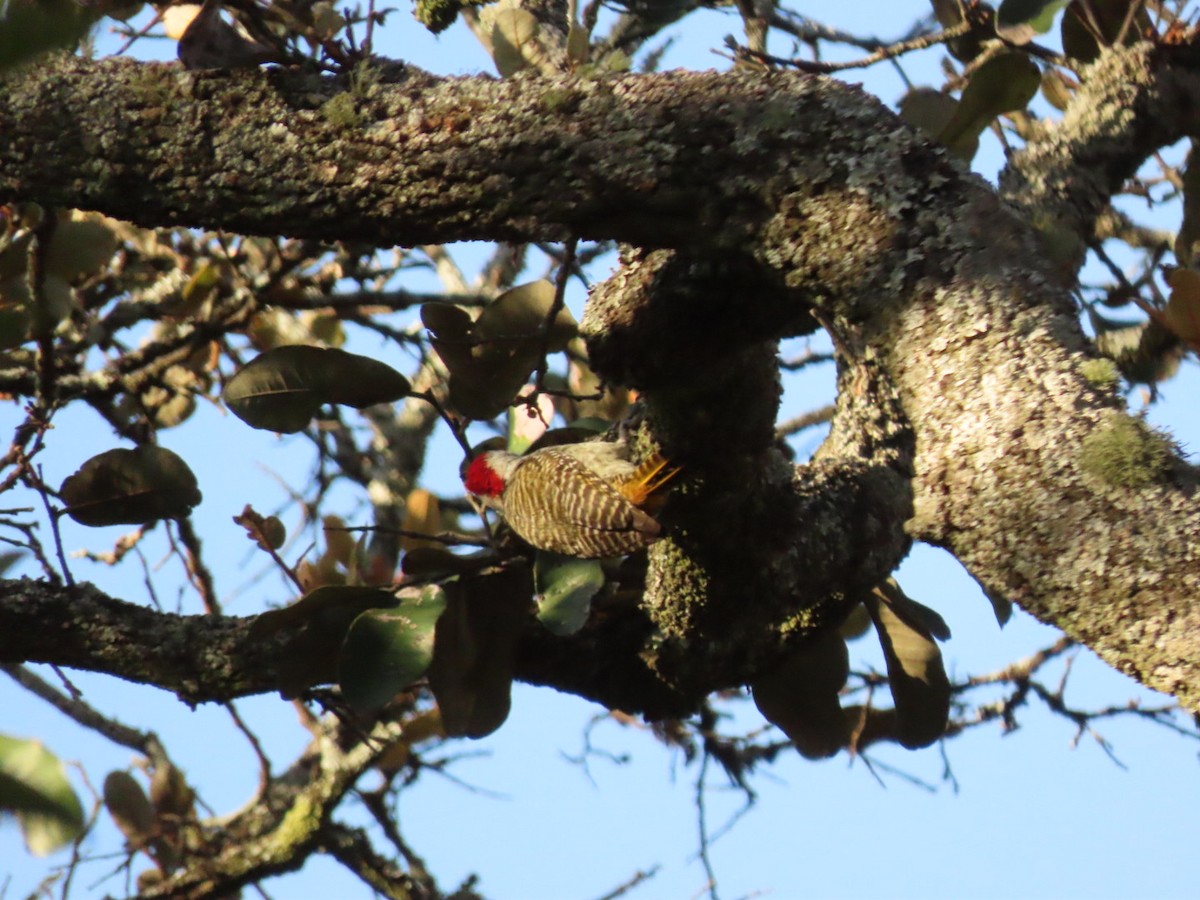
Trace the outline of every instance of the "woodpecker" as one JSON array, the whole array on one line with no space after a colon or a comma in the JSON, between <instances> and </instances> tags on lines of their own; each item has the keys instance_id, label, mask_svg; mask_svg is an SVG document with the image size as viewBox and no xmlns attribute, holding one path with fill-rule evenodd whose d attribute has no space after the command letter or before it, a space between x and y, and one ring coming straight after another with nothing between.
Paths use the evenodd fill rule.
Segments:
<instances>
[{"instance_id":1,"label":"woodpecker","mask_svg":"<svg viewBox=\"0 0 1200 900\"><path fill-rule=\"evenodd\" d=\"M656 454L637 467L627 459L624 443L591 441L547 447L522 456L500 451L481 453L471 461L463 480L467 491L501 514L512 530L534 547L568 556L588 559L625 555L640 550L657 540L662 528L648 510L661 498L661 488L680 470Z\"/></svg>"}]
</instances>

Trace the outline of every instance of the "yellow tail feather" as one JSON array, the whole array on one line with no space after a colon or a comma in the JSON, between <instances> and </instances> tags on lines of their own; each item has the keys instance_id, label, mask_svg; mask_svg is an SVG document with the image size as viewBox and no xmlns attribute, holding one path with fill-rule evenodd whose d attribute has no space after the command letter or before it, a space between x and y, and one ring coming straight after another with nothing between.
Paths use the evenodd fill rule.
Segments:
<instances>
[{"instance_id":1,"label":"yellow tail feather","mask_svg":"<svg viewBox=\"0 0 1200 900\"><path fill-rule=\"evenodd\" d=\"M669 465L669 461L659 453L655 453L640 464L630 479L620 485L620 491L633 505L643 508L653 499L659 499L652 497L677 474L681 471L681 467Z\"/></svg>"}]
</instances>

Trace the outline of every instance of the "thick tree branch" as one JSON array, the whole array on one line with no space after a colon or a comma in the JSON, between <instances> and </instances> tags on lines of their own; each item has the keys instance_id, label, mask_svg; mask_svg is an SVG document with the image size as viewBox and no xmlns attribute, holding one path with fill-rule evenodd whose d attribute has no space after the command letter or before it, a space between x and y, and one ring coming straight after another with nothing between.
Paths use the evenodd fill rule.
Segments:
<instances>
[{"instance_id":1,"label":"thick tree branch","mask_svg":"<svg viewBox=\"0 0 1200 900\"><path fill-rule=\"evenodd\" d=\"M331 816L345 795L388 747L403 735L403 726L396 722L381 722L358 742L344 748L329 734L320 737L293 770L273 782L265 802L253 804L244 811L221 822L220 852L208 859L197 853L188 859L188 864L139 896L191 900L222 896L242 886L273 876L299 869L322 843L336 842L343 830L331 824ZM379 880L375 887L388 886L387 896L413 898L428 896L403 873L395 869L375 872Z\"/></svg>"},{"instance_id":2,"label":"thick tree branch","mask_svg":"<svg viewBox=\"0 0 1200 900\"><path fill-rule=\"evenodd\" d=\"M222 702L249 695L273 692L297 693L308 687L335 681L338 636L325 622L317 623L316 632L288 629L266 636L252 632L254 617L167 614L105 595L89 583L68 587L25 579L0 581L0 665L47 663L97 672L171 691L186 703ZM654 716L687 714L699 699L673 692L655 678L638 654L650 629L645 617L627 609L623 614L606 616L602 624L570 639L556 639L532 618L523 636L514 672L518 678L580 695L615 708L648 712Z\"/></svg>"},{"instance_id":3,"label":"thick tree branch","mask_svg":"<svg viewBox=\"0 0 1200 900\"><path fill-rule=\"evenodd\" d=\"M1061 275L1069 281L1081 264L1098 218L1107 210L1112 196L1151 153L1186 136L1200 134L1200 58L1194 45L1172 46L1143 43L1115 51L1107 51L1084 73L1083 84L1060 123L1050 126L1048 134L1015 154L1000 178L1001 196L1025 212L1043 235Z\"/></svg>"},{"instance_id":4,"label":"thick tree branch","mask_svg":"<svg viewBox=\"0 0 1200 900\"><path fill-rule=\"evenodd\" d=\"M656 436L699 455L698 484L669 513L677 536L653 549L646 604L661 640L657 674L686 693L752 671L754 660L714 659L704 639L732 620L736 598L754 597L748 616L779 637L795 624L777 615L789 605L800 618L871 581L904 552L898 524L912 511L908 534L949 548L989 590L1003 593L1100 652L1110 663L1200 709L1200 615L1190 602L1200 591L1194 475L1173 452L1123 415L1118 396L1094 377L1073 304L1023 218L868 96L836 81L775 73L683 74L585 79L440 80L399 69L376 69L356 86L290 72L186 73L172 67L66 60L11 76L0 117L0 198L93 208L145 224L181 224L389 244L470 239L610 238L679 251L685 264L652 291L638 291L635 265L598 293L589 334L601 370L651 345L656 309L695 276L694 260L717 254L756 274L723 315L703 316L698 333L745 321L702 379L694 359L664 358L665 381L637 368L620 372L646 395ZM868 398L882 416L839 411L833 438L815 463L789 477L773 451L772 401L763 399L773 338L811 328L810 313L832 332L843 368L842 393ZM1106 138L1070 170L1071 139L1022 170L1051 184L1028 218L1048 215L1077 237L1091 233L1091 210L1143 153ZM1187 54L1135 48L1127 54L1190 97L1200 95ZM1158 107L1135 102L1127 117L1099 118L1145 144L1193 128L1186 114L1167 127L1141 121ZM1054 204L1085 166L1103 172L1065 214ZM1087 134L1088 109L1113 110L1117 101L1082 95L1066 119ZM821 570L822 535L842 544L840 565ZM820 533L798 542L813 511L822 512ZM839 575L805 587L805 566ZM739 569L730 544L758 548ZM694 415L700 400L721 400L713 417ZM1098 64L1122 67L1127 58L1113 53ZM1114 452L1132 464L1107 465Z\"/></svg>"},{"instance_id":5,"label":"thick tree branch","mask_svg":"<svg viewBox=\"0 0 1200 900\"><path fill-rule=\"evenodd\" d=\"M821 158L819 134L837 133L845 117L863 124L887 114L874 99L836 82L785 75L770 77L678 73L593 79L438 79L401 66L374 65L357 83L290 71L186 72L176 66L61 57L5 77L7 102L0 114L0 198L97 209L143 225L181 224L247 233L366 240L380 246L474 239L559 240L576 235L658 246L740 242L762 212L761 182L800 152Z\"/></svg>"},{"instance_id":6,"label":"thick tree branch","mask_svg":"<svg viewBox=\"0 0 1200 900\"><path fill-rule=\"evenodd\" d=\"M284 680L280 673L287 652L282 642L250 640L249 627L252 619L221 616L185 616L163 613L107 596L87 583L65 588L25 579L0 581L0 663L43 662L111 674L129 681L154 685L175 693L188 704L224 700L281 689Z\"/></svg>"}]
</instances>

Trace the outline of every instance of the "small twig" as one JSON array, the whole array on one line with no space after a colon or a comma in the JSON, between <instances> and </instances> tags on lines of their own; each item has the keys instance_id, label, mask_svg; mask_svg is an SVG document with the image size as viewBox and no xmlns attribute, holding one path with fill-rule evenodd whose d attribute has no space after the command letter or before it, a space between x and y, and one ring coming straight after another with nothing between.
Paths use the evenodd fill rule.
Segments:
<instances>
[{"instance_id":1,"label":"small twig","mask_svg":"<svg viewBox=\"0 0 1200 900\"><path fill-rule=\"evenodd\" d=\"M35 341L37 349L35 393L37 405L48 413L54 408L58 393L56 376L58 368L54 350L54 322L43 321L44 314L33 316ZM34 230L31 251L28 255L26 285L34 302L34 309L48 309L45 299L45 262L58 222L57 213L51 209L45 209L42 220Z\"/></svg>"},{"instance_id":2,"label":"small twig","mask_svg":"<svg viewBox=\"0 0 1200 900\"><path fill-rule=\"evenodd\" d=\"M957 795L960 789L960 785L954 773L947 750L948 742L944 740L938 742L938 748L943 764L942 780L950 783L953 793Z\"/></svg>"},{"instance_id":3,"label":"small twig","mask_svg":"<svg viewBox=\"0 0 1200 900\"><path fill-rule=\"evenodd\" d=\"M142 526L129 533L118 538L112 549L106 552L99 552L90 550L76 551L72 554L77 558L81 558L111 566L121 562L128 553L136 548L147 532L146 527Z\"/></svg>"},{"instance_id":4,"label":"small twig","mask_svg":"<svg viewBox=\"0 0 1200 900\"><path fill-rule=\"evenodd\" d=\"M139 39L146 36L154 26L158 24L162 16L162 11L157 11L148 23L138 31L132 32L128 29L123 29L129 39L114 52L113 56L121 56Z\"/></svg>"},{"instance_id":5,"label":"small twig","mask_svg":"<svg viewBox=\"0 0 1200 900\"><path fill-rule=\"evenodd\" d=\"M556 319L565 307L565 290L575 265L578 237L572 237L564 246L563 256L555 278L555 293L553 301L540 328L542 345L536 372L534 396L544 391L544 381L547 373L550 336Z\"/></svg>"},{"instance_id":6,"label":"small twig","mask_svg":"<svg viewBox=\"0 0 1200 900\"><path fill-rule=\"evenodd\" d=\"M456 754L430 762L414 759L421 769L427 769L444 778L453 784L473 794L495 800L510 800L510 796L502 792L489 789L471 783L448 772L446 767L462 759L490 755L485 752L477 752Z\"/></svg>"},{"instance_id":7,"label":"small twig","mask_svg":"<svg viewBox=\"0 0 1200 900\"><path fill-rule=\"evenodd\" d=\"M369 58L373 49L373 45L374 29L376 21L375 0L368 0L368 7L366 19L366 29L364 38L361 45L362 53L364 57Z\"/></svg>"},{"instance_id":8,"label":"small twig","mask_svg":"<svg viewBox=\"0 0 1200 900\"><path fill-rule=\"evenodd\" d=\"M0 472L12 465L13 470L0 484L0 493L6 492L26 474L29 461L38 451L42 444L42 438L49 425L44 419L39 408L32 404L27 407L27 418L14 429L13 439L8 450L0 460ZM37 435L33 450L26 451L26 447Z\"/></svg>"},{"instance_id":9,"label":"small twig","mask_svg":"<svg viewBox=\"0 0 1200 900\"><path fill-rule=\"evenodd\" d=\"M627 765L631 760L629 753L619 754L595 746L592 741L592 733L600 724L615 720L615 714L609 711L592 716L583 731L583 746L578 755L572 755L560 750L560 756L570 764L579 766L587 780L596 788L597 783L590 770L590 758L596 757L607 761L615 765ZM637 727L644 727L640 721L632 719L627 724Z\"/></svg>"},{"instance_id":10,"label":"small twig","mask_svg":"<svg viewBox=\"0 0 1200 900\"><path fill-rule=\"evenodd\" d=\"M136 730L102 714L80 698L66 696L23 665L5 665L0 668L21 686L54 707L80 725L98 733L116 744L127 747L152 758L162 755L162 749L153 733Z\"/></svg>"},{"instance_id":11,"label":"small twig","mask_svg":"<svg viewBox=\"0 0 1200 900\"><path fill-rule=\"evenodd\" d=\"M75 583L68 565L58 524L59 514L51 505L43 477L42 469L38 465L36 474L37 478L36 491L41 498L47 514L63 578L68 587L74 587Z\"/></svg>"},{"instance_id":12,"label":"small twig","mask_svg":"<svg viewBox=\"0 0 1200 900\"><path fill-rule=\"evenodd\" d=\"M971 677L964 683L955 687L955 691L964 691L976 686L1025 680L1029 679L1035 672L1052 659L1056 658L1076 645L1075 641L1064 635L1059 638L1051 645L1009 665L998 671L987 675Z\"/></svg>"},{"instance_id":13,"label":"small twig","mask_svg":"<svg viewBox=\"0 0 1200 900\"><path fill-rule=\"evenodd\" d=\"M1090 248L1112 273L1114 277L1123 288L1127 289L1130 302L1139 308L1146 316L1172 335L1179 336L1171 326L1167 319L1163 308L1148 302L1142 297L1140 293L1128 280L1122 271L1107 255L1100 244L1097 242L1092 244ZM1200 353L1200 341L1180 338L1183 344L1195 352ZM1152 290L1157 293L1157 285L1151 280L1147 282Z\"/></svg>"},{"instance_id":14,"label":"small twig","mask_svg":"<svg viewBox=\"0 0 1200 900\"><path fill-rule=\"evenodd\" d=\"M905 40L880 48L868 55L853 61L837 62L778 57L734 44L731 48L738 57L765 64L787 66L811 74L829 74L855 68L864 68L879 62L897 57L906 53L928 48L968 34L974 26L968 20L943 30Z\"/></svg>"},{"instance_id":15,"label":"small twig","mask_svg":"<svg viewBox=\"0 0 1200 900\"><path fill-rule=\"evenodd\" d=\"M350 311L357 311L364 316L384 312L398 312L425 305L432 304L478 307L486 305L488 298L482 294L472 292L427 294L398 289L380 292L364 290L316 296L300 295L283 295L271 302L272 307L281 309L311 311L325 311L345 316ZM151 314L158 307L147 304L147 315Z\"/></svg>"},{"instance_id":16,"label":"small twig","mask_svg":"<svg viewBox=\"0 0 1200 900\"><path fill-rule=\"evenodd\" d=\"M388 840L404 858L409 868L410 875L415 879L431 886L433 882L426 862L407 842L400 833L395 816L386 807L384 790L358 793L360 798Z\"/></svg>"},{"instance_id":17,"label":"small twig","mask_svg":"<svg viewBox=\"0 0 1200 900\"><path fill-rule=\"evenodd\" d=\"M1126 11L1125 17L1114 41L1114 46L1122 46L1125 42L1126 37L1130 28L1133 27L1137 14L1141 11L1144 4L1144 0L1137 0L1137 2L1130 3Z\"/></svg>"},{"instance_id":18,"label":"small twig","mask_svg":"<svg viewBox=\"0 0 1200 900\"><path fill-rule=\"evenodd\" d=\"M202 561L200 540L193 527L189 517L183 517L176 521L180 539L186 551L184 562L190 580L199 594L205 609L210 615L219 615L222 610L216 591L212 573Z\"/></svg>"},{"instance_id":19,"label":"small twig","mask_svg":"<svg viewBox=\"0 0 1200 900\"><path fill-rule=\"evenodd\" d=\"M836 405L830 404L792 418L778 425L775 431L776 437L782 439L808 428L831 421L836 411Z\"/></svg>"},{"instance_id":20,"label":"small twig","mask_svg":"<svg viewBox=\"0 0 1200 900\"><path fill-rule=\"evenodd\" d=\"M569 390L559 390L547 388L543 388L536 393L546 396L555 397L577 402L584 401L597 401L602 400L606 392L602 389L589 394L579 394ZM521 401L517 401L514 405L524 405Z\"/></svg>"},{"instance_id":21,"label":"small twig","mask_svg":"<svg viewBox=\"0 0 1200 900\"><path fill-rule=\"evenodd\" d=\"M863 754L859 756L872 772L881 786L886 788L886 785L875 770L877 769L887 774L900 779L931 794L936 794L938 790L937 786L926 781L910 773L881 761L879 759Z\"/></svg>"},{"instance_id":22,"label":"small twig","mask_svg":"<svg viewBox=\"0 0 1200 900\"><path fill-rule=\"evenodd\" d=\"M596 900L615 900L623 896L642 883L656 876L661 866L656 865L647 870L640 870L636 872L627 880L602 896Z\"/></svg>"},{"instance_id":23,"label":"small twig","mask_svg":"<svg viewBox=\"0 0 1200 900\"><path fill-rule=\"evenodd\" d=\"M259 766L259 781L256 794L256 801L264 797L270 785L271 779L271 765L258 738L244 721L233 702L224 703L224 705L235 725L245 736L258 760Z\"/></svg>"},{"instance_id":24,"label":"small twig","mask_svg":"<svg viewBox=\"0 0 1200 900\"><path fill-rule=\"evenodd\" d=\"M834 361L836 357L831 353L819 352L809 349L800 355L780 362L780 368L785 371L799 371L809 366Z\"/></svg>"},{"instance_id":25,"label":"small twig","mask_svg":"<svg viewBox=\"0 0 1200 900\"><path fill-rule=\"evenodd\" d=\"M453 532L428 533L400 528L395 528L384 526L372 525L370 526L348 526L336 529L332 528L325 529L352 532L361 532L380 533L422 540L438 542L447 546L488 546L486 540L469 535Z\"/></svg>"},{"instance_id":26,"label":"small twig","mask_svg":"<svg viewBox=\"0 0 1200 900\"><path fill-rule=\"evenodd\" d=\"M34 532L39 524L35 522L24 522L0 519L0 526L14 529L24 536L24 542L5 536L0 536L0 542L10 545L29 552L40 567L45 578L51 585L57 585L61 583L61 577L49 560L41 543ZM31 512L31 509L14 510L18 512Z\"/></svg>"},{"instance_id":27,"label":"small twig","mask_svg":"<svg viewBox=\"0 0 1200 900\"><path fill-rule=\"evenodd\" d=\"M705 797L706 776L709 763L712 757L707 748L703 752L700 768L695 787L695 798L700 846L698 855L704 868L708 881L706 887L710 900L719 900L716 874L709 854L710 844L707 828L707 819Z\"/></svg>"},{"instance_id":28,"label":"small twig","mask_svg":"<svg viewBox=\"0 0 1200 900\"><path fill-rule=\"evenodd\" d=\"M330 821L322 827L321 849L339 862L354 874L378 896L398 899L419 896L442 896L434 884L424 885L426 891L414 891L410 876L400 870L394 861L377 853L364 832Z\"/></svg>"},{"instance_id":29,"label":"small twig","mask_svg":"<svg viewBox=\"0 0 1200 900\"><path fill-rule=\"evenodd\" d=\"M463 450L466 456L471 457L472 449L466 438L465 431L460 421L448 411L436 396L432 390L422 392L412 394L413 397L423 400L433 406L442 420L448 427L457 442Z\"/></svg>"}]
</instances>

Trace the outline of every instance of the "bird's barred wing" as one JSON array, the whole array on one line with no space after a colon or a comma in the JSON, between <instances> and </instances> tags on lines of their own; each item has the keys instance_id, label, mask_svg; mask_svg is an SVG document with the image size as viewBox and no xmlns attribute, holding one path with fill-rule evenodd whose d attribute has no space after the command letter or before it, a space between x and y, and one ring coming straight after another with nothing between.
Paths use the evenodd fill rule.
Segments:
<instances>
[{"instance_id":1,"label":"bird's barred wing","mask_svg":"<svg viewBox=\"0 0 1200 900\"><path fill-rule=\"evenodd\" d=\"M521 464L519 478L515 472L509 490L528 495L506 498L506 520L516 533L536 547L568 555L589 558L623 555L642 549L654 541L662 530L654 518L634 505L613 485L567 454L545 452L532 455Z\"/></svg>"}]
</instances>

